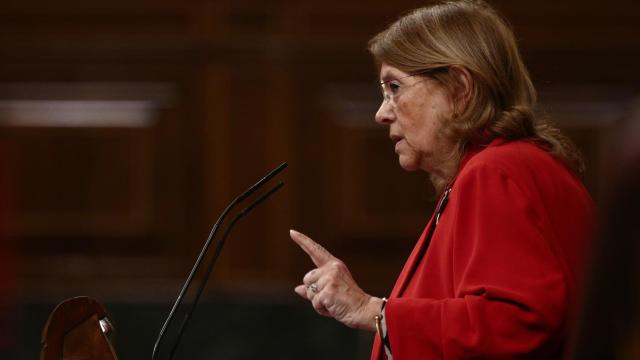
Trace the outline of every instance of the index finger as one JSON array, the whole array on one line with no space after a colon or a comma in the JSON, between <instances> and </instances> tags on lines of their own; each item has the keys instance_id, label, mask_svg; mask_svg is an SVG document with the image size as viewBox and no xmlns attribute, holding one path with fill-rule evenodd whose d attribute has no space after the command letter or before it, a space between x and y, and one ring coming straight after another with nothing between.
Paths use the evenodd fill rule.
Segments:
<instances>
[{"instance_id":1,"label":"index finger","mask_svg":"<svg viewBox=\"0 0 640 360\"><path fill-rule=\"evenodd\" d=\"M319 267L334 259L333 255L320 245L307 236L299 232L294 230L290 230L290 235L291 239L299 245L302 249L311 259L316 266Z\"/></svg>"}]
</instances>

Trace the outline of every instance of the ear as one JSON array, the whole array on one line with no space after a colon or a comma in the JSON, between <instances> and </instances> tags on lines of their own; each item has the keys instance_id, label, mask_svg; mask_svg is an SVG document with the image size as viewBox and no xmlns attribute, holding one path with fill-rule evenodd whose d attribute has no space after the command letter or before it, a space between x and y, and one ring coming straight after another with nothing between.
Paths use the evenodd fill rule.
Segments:
<instances>
[{"instance_id":1,"label":"ear","mask_svg":"<svg viewBox=\"0 0 640 360\"><path fill-rule=\"evenodd\" d=\"M449 70L456 82L455 91L453 95L454 100L458 105L460 109L465 109L470 100L473 93L474 81L468 69L465 67L458 65L451 65Z\"/></svg>"}]
</instances>

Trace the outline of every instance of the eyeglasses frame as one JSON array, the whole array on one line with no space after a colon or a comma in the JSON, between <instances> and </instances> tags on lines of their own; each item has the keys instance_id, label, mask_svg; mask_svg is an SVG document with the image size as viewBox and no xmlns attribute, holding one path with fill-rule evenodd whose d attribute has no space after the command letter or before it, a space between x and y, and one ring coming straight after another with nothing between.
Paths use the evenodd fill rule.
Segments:
<instances>
[{"instance_id":1,"label":"eyeglasses frame","mask_svg":"<svg viewBox=\"0 0 640 360\"><path fill-rule=\"evenodd\" d=\"M411 77L417 76L434 73L449 68L446 66L442 67L438 67L424 70L398 78L381 81L379 81L379 85L381 86L382 90L383 99L383 103L389 102L394 99L395 95L390 95L387 91L385 87L390 83L394 81L397 81Z\"/></svg>"}]
</instances>

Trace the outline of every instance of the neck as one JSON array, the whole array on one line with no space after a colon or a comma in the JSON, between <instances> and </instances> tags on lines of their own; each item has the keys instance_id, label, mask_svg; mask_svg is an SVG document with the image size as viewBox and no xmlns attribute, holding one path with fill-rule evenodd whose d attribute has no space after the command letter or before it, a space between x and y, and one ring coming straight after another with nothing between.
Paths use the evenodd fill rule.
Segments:
<instances>
[{"instance_id":1,"label":"neck","mask_svg":"<svg viewBox=\"0 0 640 360\"><path fill-rule=\"evenodd\" d=\"M453 150L448 152L448 154L442 157L443 159L440 163L430 169L429 172L431 181L438 193L442 193L453 180L457 174L459 169L460 160L462 156L460 152Z\"/></svg>"}]
</instances>

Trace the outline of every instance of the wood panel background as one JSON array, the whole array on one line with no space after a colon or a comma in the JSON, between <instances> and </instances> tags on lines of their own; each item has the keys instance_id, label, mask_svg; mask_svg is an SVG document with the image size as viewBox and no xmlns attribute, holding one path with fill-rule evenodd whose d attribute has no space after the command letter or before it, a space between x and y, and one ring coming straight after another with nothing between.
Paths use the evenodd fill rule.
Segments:
<instances>
[{"instance_id":1,"label":"wood panel background","mask_svg":"<svg viewBox=\"0 0 640 360\"><path fill-rule=\"evenodd\" d=\"M291 226L309 234L346 261L365 289L382 296L387 293L434 206L426 175L404 173L399 167L385 130L372 121L379 99L374 66L366 51L366 41L402 13L423 3L419 1L220 1L118 0L107 2L33 0L28 2L5 1L0 9L0 138L11 149L4 155L12 164L12 187L2 190L12 202L9 225L18 261L15 273L19 299L50 301L81 294L117 301L166 301L174 295L218 213L230 199L284 159L291 163L283 177L286 187L248 217L234 232L215 272L211 293L286 296L311 264L286 236ZM607 180L601 174L603 149L609 133L627 113L640 88L640 4L634 1L572 1L492 2L510 19L541 94L542 109L567 130L583 149L592 168L585 180L595 195ZM55 109L74 103L86 108L92 101L105 105L84 115L85 125L65 126ZM142 125L126 125L131 116L147 119ZM52 103L53 108L34 115L34 109ZM145 106L122 111L131 103Z\"/></svg>"}]
</instances>

